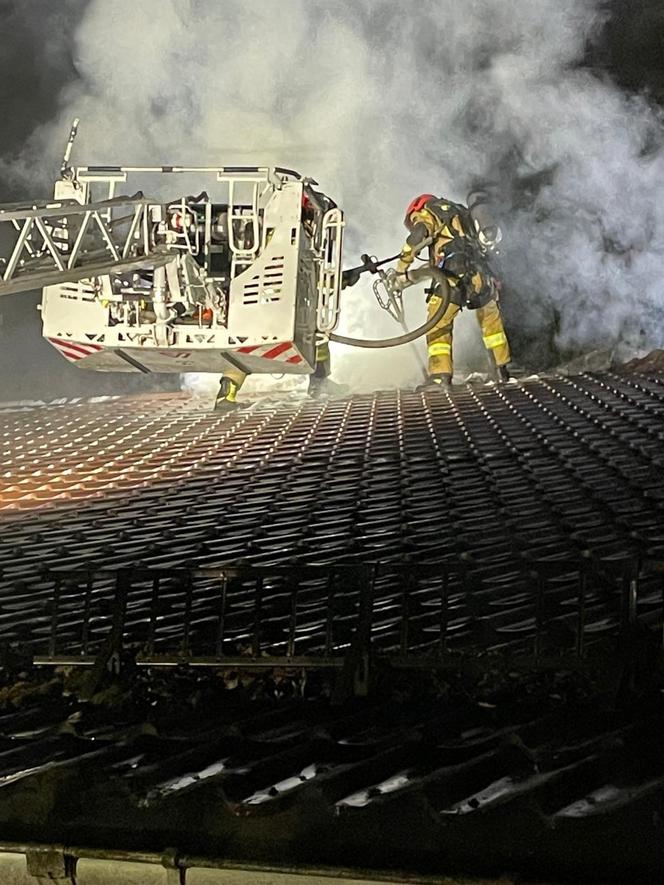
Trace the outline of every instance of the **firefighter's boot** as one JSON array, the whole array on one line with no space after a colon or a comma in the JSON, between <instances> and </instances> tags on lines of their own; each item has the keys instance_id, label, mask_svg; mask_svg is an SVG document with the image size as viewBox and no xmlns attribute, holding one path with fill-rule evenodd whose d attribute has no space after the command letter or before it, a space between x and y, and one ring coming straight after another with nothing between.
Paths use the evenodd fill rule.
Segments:
<instances>
[{"instance_id":1,"label":"firefighter's boot","mask_svg":"<svg viewBox=\"0 0 664 885\"><path fill-rule=\"evenodd\" d=\"M445 373L431 373L426 383L417 388L420 390L426 390L437 389L441 391L441 392L450 393L452 389L452 378L451 374Z\"/></svg>"},{"instance_id":2,"label":"firefighter's boot","mask_svg":"<svg viewBox=\"0 0 664 885\"><path fill-rule=\"evenodd\" d=\"M309 376L308 385L308 394L311 398L316 399L320 397L323 392L330 370L329 346L325 344L325 351L319 346L316 351L316 362L314 372Z\"/></svg>"},{"instance_id":3,"label":"firefighter's boot","mask_svg":"<svg viewBox=\"0 0 664 885\"><path fill-rule=\"evenodd\" d=\"M326 377L320 377L314 373L309 376L308 394L311 398L316 399L323 397L330 397L345 395L349 389L347 385L343 385L335 382Z\"/></svg>"},{"instance_id":4,"label":"firefighter's boot","mask_svg":"<svg viewBox=\"0 0 664 885\"><path fill-rule=\"evenodd\" d=\"M452 389L452 376L447 374L447 372L436 372L436 375L429 375L429 387L436 387L444 393L449 393Z\"/></svg>"},{"instance_id":5,"label":"firefighter's boot","mask_svg":"<svg viewBox=\"0 0 664 885\"><path fill-rule=\"evenodd\" d=\"M501 365L497 366L497 370L498 380L501 382L506 382L510 380L511 376L507 365Z\"/></svg>"},{"instance_id":6,"label":"firefighter's boot","mask_svg":"<svg viewBox=\"0 0 664 885\"><path fill-rule=\"evenodd\" d=\"M317 345L315 355L315 368L313 373L309 376L308 395L312 398L340 396L348 392L348 387L337 383L330 380L329 376L331 372L331 357L329 347L329 342L325 341Z\"/></svg>"},{"instance_id":7,"label":"firefighter's boot","mask_svg":"<svg viewBox=\"0 0 664 885\"><path fill-rule=\"evenodd\" d=\"M229 377L221 376L219 391L215 403L215 411L230 411L238 406L236 399L239 385Z\"/></svg>"},{"instance_id":8,"label":"firefighter's boot","mask_svg":"<svg viewBox=\"0 0 664 885\"><path fill-rule=\"evenodd\" d=\"M326 341L323 345L319 345L316 350L316 363L314 372L309 377L308 394L311 398L316 399L320 397L330 397L343 395L348 391L348 387L330 380L331 365L329 349L329 345Z\"/></svg>"}]
</instances>

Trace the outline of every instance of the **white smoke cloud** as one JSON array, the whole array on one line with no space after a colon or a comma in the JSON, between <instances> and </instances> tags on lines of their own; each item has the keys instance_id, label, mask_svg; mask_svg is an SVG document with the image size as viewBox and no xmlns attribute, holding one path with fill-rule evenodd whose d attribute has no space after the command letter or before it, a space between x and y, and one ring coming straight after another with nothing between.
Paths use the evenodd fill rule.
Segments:
<instances>
[{"instance_id":1,"label":"white smoke cloud","mask_svg":"<svg viewBox=\"0 0 664 885\"><path fill-rule=\"evenodd\" d=\"M59 147L73 115L82 118L77 158L98 163L278 163L314 176L345 210L348 219L346 266L354 264L361 250L388 256L401 246L403 209L414 194L428 190L463 201L473 180L495 175L511 152L511 176L550 170L548 182L527 207L518 208L508 217L503 273L524 299L523 324L535 329L558 309L557 343L563 348L582 348L620 339L630 348L662 344L660 256L664 247L663 153L649 149L662 135L662 124L650 107L578 67L587 43L602 23L600 0L423 0L406 5L387 0L206 0L91 0L75 34L74 59L81 79L64 94L60 119L37 132L30 149L33 158ZM409 348L375 354L338 352L338 372L355 384L388 386L417 380L419 368ZM397 334L399 329L374 306L369 281L346 292L342 331L372 336ZM474 320L464 315L458 337L461 346L479 349ZM423 319L423 295L413 292L408 314L412 326Z\"/></svg>"}]
</instances>

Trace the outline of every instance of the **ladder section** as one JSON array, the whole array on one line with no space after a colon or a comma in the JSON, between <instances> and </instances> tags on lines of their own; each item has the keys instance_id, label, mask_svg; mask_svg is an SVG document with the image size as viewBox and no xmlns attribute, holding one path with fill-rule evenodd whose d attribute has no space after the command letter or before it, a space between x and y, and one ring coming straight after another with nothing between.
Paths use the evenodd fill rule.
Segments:
<instances>
[{"instance_id":1,"label":"ladder section","mask_svg":"<svg viewBox=\"0 0 664 885\"><path fill-rule=\"evenodd\" d=\"M115 198L95 203L82 204L67 200L38 204L6 204L0 206L0 296L113 273L121 273L147 266L158 266L172 259L165 250L154 247L151 233L153 225L151 212L154 202L140 196Z\"/></svg>"},{"instance_id":2,"label":"ladder section","mask_svg":"<svg viewBox=\"0 0 664 885\"><path fill-rule=\"evenodd\" d=\"M234 277L252 264L258 256L261 243L258 205L259 201L259 181L253 181L251 189L252 193L251 204L247 206L238 203L236 195L236 186L238 182L231 178L228 182L228 237L232 260L231 276Z\"/></svg>"},{"instance_id":3,"label":"ladder section","mask_svg":"<svg viewBox=\"0 0 664 885\"><path fill-rule=\"evenodd\" d=\"M322 252L318 285L317 330L322 333L328 333L334 330L337 324L340 310L340 292L344 221L343 214L337 207L328 210L325 214L322 227Z\"/></svg>"}]
</instances>

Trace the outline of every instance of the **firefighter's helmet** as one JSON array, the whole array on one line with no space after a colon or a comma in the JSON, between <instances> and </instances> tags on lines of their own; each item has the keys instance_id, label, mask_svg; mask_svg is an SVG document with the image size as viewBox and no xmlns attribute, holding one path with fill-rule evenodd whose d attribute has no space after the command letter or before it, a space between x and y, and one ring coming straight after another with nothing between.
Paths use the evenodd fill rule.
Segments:
<instances>
[{"instance_id":1,"label":"firefighter's helmet","mask_svg":"<svg viewBox=\"0 0 664 885\"><path fill-rule=\"evenodd\" d=\"M407 228L412 228L413 224L411 217L413 213L421 211L430 200L435 200L436 196L432 194L421 194L413 199L407 208L404 220L404 223Z\"/></svg>"}]
</instances>

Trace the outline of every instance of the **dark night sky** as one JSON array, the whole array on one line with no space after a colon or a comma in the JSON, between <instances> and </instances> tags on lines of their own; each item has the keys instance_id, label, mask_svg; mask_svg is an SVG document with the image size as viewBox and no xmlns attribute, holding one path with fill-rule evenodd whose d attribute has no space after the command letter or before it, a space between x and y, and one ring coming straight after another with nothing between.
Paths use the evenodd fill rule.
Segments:
<instances>
[{"instance_id":1,"label":"dark night sky","mask_svg":"<svg viewBox=\"0 0 664 885\"><path fill-rule=\"evenodd\" d=\"M70 51L71 37L78 18L89 0L69 0L65 3L46 0L0 0L0 24L3 35L3 50L0 59L0 112L3 123L0 153L5 157L17 154L35 127L56 115L62 90L78 76ZM35 309L40 297L35 293L4 297L0 305L0 400L118 392L120 378L85 372L72 368L41 339L38 315ZM601 76L610 76L626 90L645 93L664 105L664 7L660 0L612 0L611 18L597 44L588 49L587 63ZM156 379L134 378L123 374L120 384L123 391L144 389L155 384L172 384L176 381L165 376ZM41 194L21 194L0 178L0 201Z\"/></svg>"},{"instance_id":2,"label":"dark night sky","mask_svg":"<svg viewBox=\"0 0 664 885\"><path fill-rule=\"evenodd\" d=\"M645 92L664 105L664 4L659 0L615 0L611 3L612 17L604 32L602 41L589 52L593 62L609 71L616 82L628 91Z\"/></svg>"},{"instance_id":3,"label":"dark night sky","mask_svg":"<svg viewBox=\"0 0 664 885\"><path fill-rule=\"evenodd\" d=\"M3 35L0 63L0 116L3 120L0 152L4 157L19 153L22 145L36 126L56 116L61 90L77 76L70 50L71 34L88 0L69 0L65 2L46 0L0 0L0 31ZM0 400L31 399L136 392L148 389L178 387L178 377L165 375L151 377L88 372L72 367L41 337L41 325L37 308L41 293L23 293L2 298L0 304ZM0 202L25 197L47 197L51 194L25 194L17 191L0 178Z\"/></svg>"}]
</instances>

